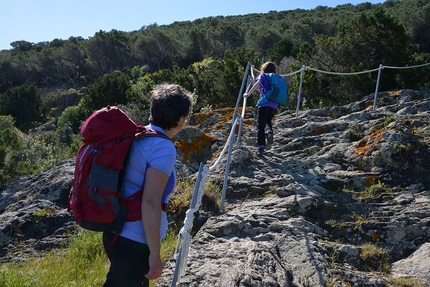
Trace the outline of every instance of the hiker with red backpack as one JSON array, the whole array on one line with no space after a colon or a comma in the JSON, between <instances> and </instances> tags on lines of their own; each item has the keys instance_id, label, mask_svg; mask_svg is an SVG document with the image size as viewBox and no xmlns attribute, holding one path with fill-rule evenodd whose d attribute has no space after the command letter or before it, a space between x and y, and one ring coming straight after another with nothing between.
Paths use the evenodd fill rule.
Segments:
<instances>
[{"instance_id":1,"label":"hiker with red backpack","mask_svg":"<svg viewBox=\"0 0 430 287\"><path fill-rule=\"evenodd\" d=\"M176 178L174 166L176 159L176 149L170 138L182 129L189 114L192 103L192 98L190 92L178 85L163 84L158 86L153 90L151 98L151 110L150 124L146 128L163 134L168 137L155 136L145 137L134 141L131 148L127 165L125 169L123 184L124 195L127 199L143 187L143 192L141 198L141 220L125 222L119 235L111 231L103 231L103 242L106 253L110 261L110 268L103 286L108 287L131 286L149 286L149 280L154 280L162 276L163 266L160 256L160 240L166 236L168 224L166 214L166 208L170 195L176 184Z\"/></svg>"},{"instance_id":2,"label":"hiker with red backpack","mask_svg":"<svg viewBox=\"0 0 430 287\"><path fill-rule=\"evenodd\" d=\"M276 74L276 68L274 63L270 62L266 62L261 67L259 76L255 79L255 83L248 92L244 94L244 97L249 97L255 90L259 89L260 93L260 99L257 104L258 114L257 126L258 146L258 154L261 156L266 148L266 136L268 145L273 144L273 126L272 121L277 112L280 103L285 102L288 98L288 93L286 83L282 76ZM279 86L274 84L272 80L275 76L279 82ZM279 91L279 87L281 91L280 95L274 95L274 90ZM270 92L273 95L269 95Z\"/></svg>"}]
</instances>

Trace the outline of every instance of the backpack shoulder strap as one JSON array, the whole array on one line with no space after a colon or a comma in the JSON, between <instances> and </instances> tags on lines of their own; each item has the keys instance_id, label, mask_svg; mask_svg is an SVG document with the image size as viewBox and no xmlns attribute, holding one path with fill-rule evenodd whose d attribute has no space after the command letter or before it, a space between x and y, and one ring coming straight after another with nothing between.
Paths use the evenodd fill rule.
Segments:
<instances>
[{"instance_id":1,"label":"backpack shoulder strap","mask_svg":"<svg viewBox=\"0 0 430 287\"><path fill-rule=\"evenodd\" d=\"M135 139L139 139L141 138L154 136L163 137L173 142L169 137L162 132L150 129L148 129L142 126L139 126L138 131L135 135Z\"/></svg>"},{"instance_id":2,"label":"backpack shoulder strap","mask_svg":"<svg viewBox=\"0 0 430 287\"><path fill-rule=\"evenodd\" d=\"M137 125L137 129L135 134L134 141L148 137L162 137L169 140L173 145L173 140L168 137L168 136L161 132L146 128L139 123ZM124 168L121 172L120 177L120 185L119 183L121 194L123 191L123 177L125 173L125 170L127 166L129 161L132 148L130 146L130 148L127 152L126 156L123 163Z\"/></svg>"}]
</instances>

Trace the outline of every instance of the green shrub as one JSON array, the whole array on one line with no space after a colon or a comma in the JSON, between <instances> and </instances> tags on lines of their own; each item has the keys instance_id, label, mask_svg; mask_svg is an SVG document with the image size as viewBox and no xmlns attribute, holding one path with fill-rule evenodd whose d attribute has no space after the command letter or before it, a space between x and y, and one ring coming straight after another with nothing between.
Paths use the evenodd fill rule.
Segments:
<instances>
[{"instance_id":1,"label":"green shrub","mask_svg":"<svg viewBox=\"0 0 430 287\"><path fill-rule=\"evenodd\" d=\"M81 104L77 106L71 106L66 108L63 112L59 118L57 122L57 127L56 131L61 143L62 142L67 143L68 140L70 140L70 135L66 134L70 132L78 134L82 122L88 115L82 107Z\"/></svg>"},{"instance_id":2,"label":"green shrub","mask_svg":"<svg viewBox=\"0 0 430 287\"><path fill-rule=\"evenodd\" d=\"M131 84L127 75L123 73L115 71L102 77L95 80L93 84L87 87L87 94L81 100L79 105L80 105L87 115L91 114L92 112L101 108L108 105L114 106L112 105L126 104L129 100L127 95L130 88Z\"/></svg>"},{"instance_id":3,"label":"green shrub","mask_svg":"<svg viewBox=\"0 0 430 287\"><path fill-rule=\"evenodd\" d=\"M20 133L16 130L8 129L0 131L0 183L4 184L13 179L19 176L24 176L37 173L54 165L64 159L75 156L77 150L76 145L68 147L67 146L58 144L55 140L55 134L51 132L30 136Z\"/></svg>"},{"instance_id":4,"label":"green shrub","mask_svg":"<svg viewBox=\"0 0 430 287\"><path fill-rule=\"evenodd\" d=\"M8 128L14 129L15 127L15 123L14 118L10 115L0 115L0 130L4 130Z\"/></svg>"},{"instance_id":5,"label":"green shrub","mask_svg":"<svg viewBox=\"0 0 430 287\"><path fill-rule=\"evenodd\" d=\"M25 137L23 141L23 148L15 154L13 158L11 158L11 168L13 165L15 169L15 173L12 177L28 175L37 173L47 168L52 166L64 158L62 154L59 146L54 146L50 144L46 145L46 144L38 138ZM12 173L12 169L8 171Z\"/></svg>"},{"instance_id":6,"label":"green shrub","mask_svg":"<svg viewBox=\"0 0 430 287\"><path fill-rule=\"evenodd\" d=\"M42 97L42 102L41 109L44 116L45 114L46 119L54 118L57 107L56 101L61 97L61 93L57 92L51 92L46 95Z\"/></svg>"},{"instance_id":7,"label":"green shrub","mask_svg":"<svg viewBox=\"0 0 430 287\"><path fill-rule=\"evenodd\" d=\"M16 176L16 171L15 158L16 154L20 151L23 145L23 142L18 131L14 128L9 128L9 127L3 130L0 130L0 184L5 184Z\"/></svg>"}]
</instances>

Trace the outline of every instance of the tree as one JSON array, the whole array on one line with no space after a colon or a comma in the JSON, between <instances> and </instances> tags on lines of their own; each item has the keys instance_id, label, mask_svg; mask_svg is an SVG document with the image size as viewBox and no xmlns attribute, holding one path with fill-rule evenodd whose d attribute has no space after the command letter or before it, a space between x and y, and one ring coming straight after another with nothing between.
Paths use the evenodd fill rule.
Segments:
<instances>
[{"instance_id":1,"label":"tree","mask_svg":"<svg viewBox=\"0 0 430 287\"><path fill-rule=\"evenodd\" d=\"M415 43L419 44L419 52L422 53L430 53L430 3L429 3L422 9L420 9L421 13L417 19L416 20L418 23L414 25L413 30L412 36Z\"/></svg>"},{"instance_id":2,"label":"tree","mask_svg":"<svg viewBox=\"0 0 430 287\"><path fill-rule=\"evenodd\" d=\"M405 66L409 61L409 39L406 33L403 25L399 23L396 19L387 13L383 8L379 7L374 9L371 13L364 12L349 22L342 25L339 32L339 37L344 49L346 65L353 71L368 70L376 68L381 64L388 66ZM380 83L380 90L389 90L398 87L397 77L398 71L394 70L384 70ZM374 90L377 74L373 75L374 81L364 85L362 80L352 81L351 85L355 86L362 93L368 93Z\"/></svg>"},{"instance_id":3,"label":"tree","mask_svg":"<svg viewBox=\"0 0 430 287\"><path fill-rule=\"evenodd\" d=\"M401 1L390 0L385 2L384 1L384 6L390 8L390 12L398 18L404 25L407 32L410 36L413 44L417 44L418 52L421 53L430 53L430 1L405 0Z\"/></svg>"},{"instance_id":4,"label":"tree","mask_svg":"<svg viewBox=\"0 0 430 287\"><path fill-rule=\"evenodd\" d=\"M313 43L314 39L315 33L313 29L314 24L313 20L308 17L304 18L303 18L298 21L293 23L292 28L292 37L296 42L301 43L306 42Z\"/></svg>"},{"instance_id":5,"label":"tree","mask_svg":"<svg viewBox=\"0 0 430 287\"><path fill-rule=\"evenodd\" d=\"M33 43L26 41L22 40L20 41L15 41L10 44L13 48L15 50L21 52L23 52L31 50L33 47Z\"/></svg>"},{"instance_id":6,"label":"tree","mask_svg":"<svg viewBox=\"0 0 430 287\"><path fill-rule=\"evenodd\" d=\"M37 68L43 80L45 89L53 86L60 86L62 81L63 76L61 57L56 57L58 49L50 48L52 47L47 47L41 51L38 55L38 64Z\"/></svg>"},{"instance_id":7,"label":"tree","mask_svg":"<svg viewBox=\"0 0 430 287\"><path fill-rule=\"evenodd\" d=\"M42 104L41 95L41 90L34 84L26 84L11 88L4 94L0 96L0 111L1 115L12 115L18 128L25 130L35 126L38 121L42 119L41 108Z\"/></svg>"},{"instance_id":8,"label":"tree","mask_svg":"<svg viewBox=\"0 0 430 287\"><path fill-rule=\"evenodd\" d=\"M351 66L354 64L363 63L365 69L372 69L377 67L381 64L388 65L403 65L407 63L408 59L408 38L403 25L398 22L395 18L391 16L382 8L376 8L371 13L363 12L359 16L340 26L339 37L347 54L346 54Z\"/></svg>"},{"instance_id":9,"label":"tree","mask_svg":"<svg viewBox=\"0 0 430 287\"><path fill-rule=\"evenodd\" d=\"M239 27L239 24L236 22L230 23L222 22L217 25L215 32L215 39L219 44L220 48L218 56L223 57L227 51L233 50L242 46L244 42L244 34Z\"/></svg>"},{"instance_id":10,"label":"tree","mask_svg":"<svg viewBox=\"0 0 430 287\"><path fill-rule=\"evenodd\" d=\"M62 61L64 73L64 79L67 83L69 85L76 87L87 84L87 80L92 78L87 60L88 58L85 49L84 43L82 40L78 40L78 38L70 37L67 42L65 42L61 49L58 49L59 54L57 59L61 59Z\"/></svg>"},{"instance_id":11,"label":"tree","mask_svg":"<svg viewBox=\"0 0 430 287\"><path fill-rule=\"evenodd\" d=\"M11 58L11 52L8 51L4 53L0 53L0 93L5 92L8 88L12 86L13 76L12 77L13 72Z\"/></svg>"},{"instance_id":12,"label":"tree","mask_svg":"<svg viewBox=\"0 0 430 287\"><path fill-rule=\"evenodd\" d=\"M320 99L317 92L319 83L317 76L315 72L308 69L304 69L301 98L302 102L300 104L301 107L308 108L313 108L318 107ZM290 91L299 91L301 73L297 73L295 76L295 80L293 85L290 89ZM291 67L296 70L300 68L297 62L291 64ZM295 100L297 99L292 99Z\"/></svg>"},{"instance_id":13,"label":"tree","mask_svg":"<svg viewBox=\"0 0 430 287\"><path fill-rule=\"evenodd\" d=\"M260 66L260 62L255 52L244 48L240 48L227 52L222 62L222 66L218 68L221 72L222 83L218 83L222 86L222 92L220 96L221 101L218 104L219 107L235 106L237 100L238 94L240 90L244 74L245 69L249 60L255 65Z\"/></svg>"},{"instance_id":14,"label":"tree","mask_svg":"<svg viewBox=\"0 0 430 287\"><path fill-rule=\"evenodd\" d=\"M97 110L105 106L110 105L126 104L128 102L127 93L131 86L131 84L127 75L121 72L116 71L95 80L93 84L88 86L87 91L87 95L81 99L80 105L84 107L88 116L93 110Z\"/></svg>"},{"instance_id":15,"label":"tree","mask_svg":"<svg viewBox=\"0 0 430 287\"><path fill-rule=\"evenodd\" d=\"M155 72L168 67L173 64L172 59L176 57L178 53L179 45L164 31L159 28L155 23L151 25L143 28L140 32L141 33L136 41L135 52L139 60L144 64L148 65L150 72Z\"/></svg>"},{"instance_id":16,"label":"tree","mask_svg":"<svg viewBox=\"0 0 430 287\"><path fill-rule=\"evenodd\" d=\"M131 101L135 103L140 109L145 110L149 110L150 104L150 93L154 87L155 83L148 74L140 77L131 85L130 89L127 93L127 98ZM138 68L134 66L133 70L137 73Z\"/></svg>"},{"instance_id":17,"label":"tree","mask_svg":"<svg viewBox=\"0 0 430 287\"><path fill-rule=\"evenodd\" d=\"M114 70L123 70L126 66L126 60L125 55L127 55L129 47L128 42L128 38L125 32L122 32L117 30L113 30L107 33L107 32L101 30L96 33L94 37L89 40L89 54L95 65L96 70L99 76L109 73Z\"/></svg>"},{"instance_id":18,"label":"tree","mask_svg":"<svg viewBox=\"0 0 430 287\"><path fill-rule=\"evenodd\" d=\"M254 28L248 31L246 35L247 43L249 43L249 48L255 50L260 57L266 57L268 52L275 46L275 44L281 40L281 36L274 30L267 26L261 26L263 27Z\"/></svg>"},{"instance_id":19,"label":"tree","mask_svg":"<svg viewBox=\"0 0 430 287\"><path fill-rule=\"evenodd\" d=\"M285 57L287 57L291 55L293 50L294 45L292 41L288 38L284 38L275 44L271 52L271 56L272 60L278 63Z\"/></svg>"},{"instance_id":20,"label":"tree","mask_svg":"<svg viewBox=\"0 0 430 287\"><path fill-rule=\"evenodd\" d=\"M193 93L193 97L195 102L193 109L195 112L199 112L203 108L218 108L221 104L221 100L220 98L222 94L220 85L219 84L220 70L219 70L221 59L216 57L212 58L208 58L200 62L197 62L191 65L187 68L181 68L177 66L173 67L172 72L167 71L163 73L170 79L169 81L182 86Z\"/></svg>"},{"instance_id":21,"label":"tree","mask_svg":"<svg viewBox=\"0 0 430 287\"><path fill-rule=\"evenodd\" d=\"M189 45L186 47L185 58L185 65L188 66L196 62L201 62L204 58L205 54L209 54L208 52L211 46L206 32L202 30L196 29L189 30L188 35L190 39Z\"/></svg>"}]
</instances>

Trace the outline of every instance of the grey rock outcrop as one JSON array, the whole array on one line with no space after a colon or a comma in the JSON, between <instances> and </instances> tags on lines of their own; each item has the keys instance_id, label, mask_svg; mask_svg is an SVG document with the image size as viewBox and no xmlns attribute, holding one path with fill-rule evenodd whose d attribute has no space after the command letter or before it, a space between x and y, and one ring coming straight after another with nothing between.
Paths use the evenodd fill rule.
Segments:
<instances>
[{"instance_id":1,"label":"grey rock outcrop","mask_svg":"<svg viewBox=\"0 0 430 287\"><path fill-rule=\"evenodd\" d=\"M252 108L247 109L240 144L233 147L224 210L218 213L199 211L194 224L194 232L186 272L177 286L396 286L396 278L409 277L416 286L430 286L429 264L430 220L430 92L404 90L396 92L379 94L377 110L372 109L373 97L369 96L360 101L345 106L302 111L297 119L292 111L283 112L275 117L275 144L262 156L258 156L256 150L256 133ZM73 177L74 160L66 160L40 174L15 180L3 188L0 195L0 255L3 260L23 260L31 254L59 247L76 228L72 216L66 212L67 196ZM182 175L194 177L199 161L206 160L208 165L212 165L230 132L232 110L218 110L204 116L195 114L191 120L192 127L177 135L176 140L183 143L178 158L187 165L178 164ZM157 281L157 286L170 286L176 260L172 258L166 264L165 276ZM226 165L226 156L207 178L212 182L222 184ZM197 137L200 145L198 150L185 154Z\"/></svg>"},{"instance_id":2,"label":"grey rock outcrop","mask_svg":"<svg viewBox=\"0 0 430 287\"><path fill-rule=\"evenodd\" d=\"M19 261L24 260L29 256L33 256L41 254L45 251L61 247L67 240L70 234L75 231L73 216L67 212L67 201L71 183L73 179L74 165L75 161L71 159L59 163L39 174L32 176L21 178L13 181L3 188L0 194L0 256L3 262L12 260Z\"/></svg>"},{"instance_id":3,"label":"grey rock outcrop","mask_svg":"<svg viewBox=\"0 0 430 287\"><path fill-rule=\"evenodd\" d=\"M62 95L61 97L56 100L56 119L58 119L66 108L70 106L74 106L78 105L79 102L83 95L82 91L78 91L80 92L73 92Z\"/></svg>"},{"instance_id":4,"label":"grey rock outcrop","mask_svg":"<svg viewBox=\"0 0 430 287\"><path fill-rule=\"evenodd\" d=\"M292 112L287 111L275 116L275 143L262 157L256 156L256 131L251 122L244 125L242 141L232 152L225 211L220 214L211 214L195 236L190 249L187 272L181 279L179 286L395 286L397 277L410 277L416 286L430 286L428 260L420 260L417 252L425 258L426 246L430 240L430 192L429 188L430 146L430 94L405 90L394 93L380 93L376 110L372 109L373 97L369 96L360 101L346 106L304 111L296 118ZM170 286L168 282L174 272L175 259L168 264L165 281L159 279L159 286ZM221 183L225 165L225 161L208 177ZM219 130L216 126L206 127L202 124L203 131ZM252 117L253 111L246 112L247 116ZM403 268L406 263L410 269Z\"/></svg>"}]
</instances>

